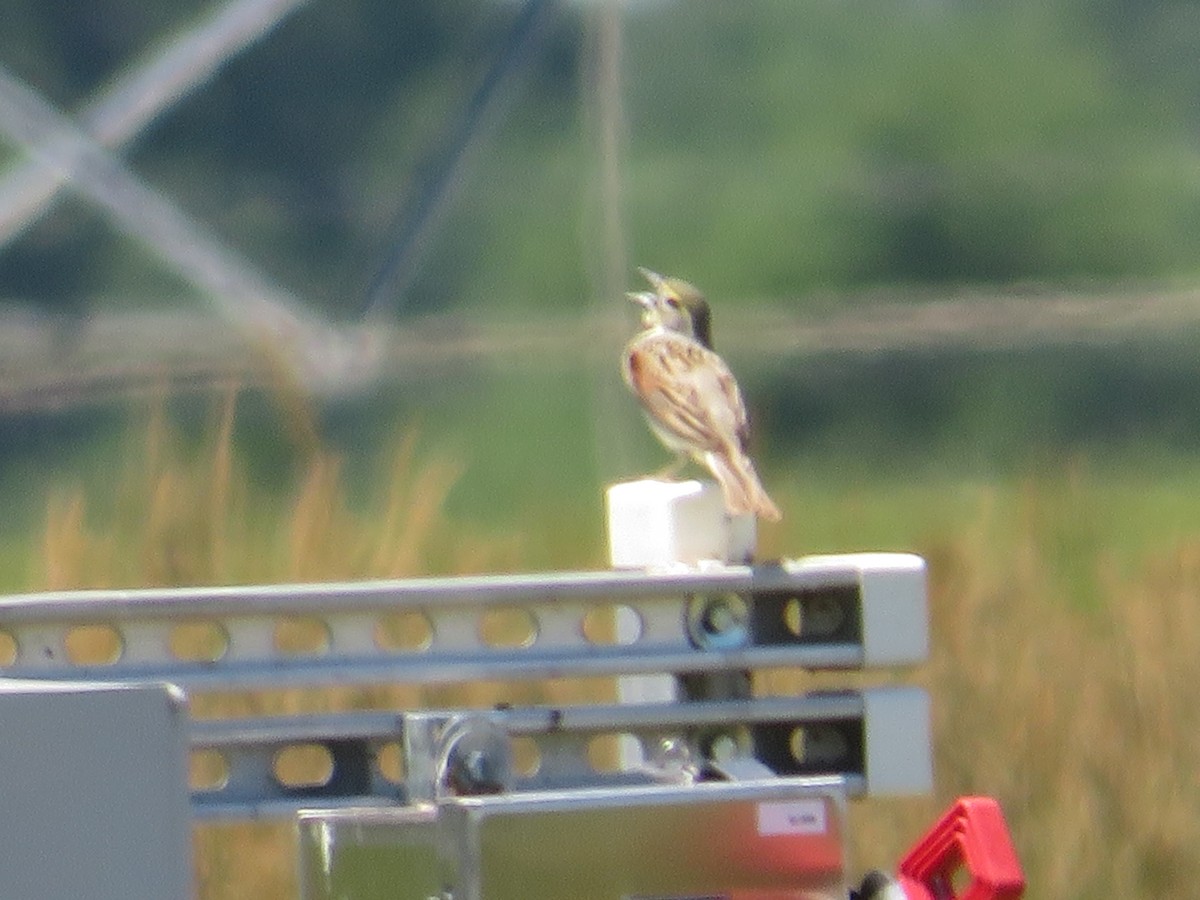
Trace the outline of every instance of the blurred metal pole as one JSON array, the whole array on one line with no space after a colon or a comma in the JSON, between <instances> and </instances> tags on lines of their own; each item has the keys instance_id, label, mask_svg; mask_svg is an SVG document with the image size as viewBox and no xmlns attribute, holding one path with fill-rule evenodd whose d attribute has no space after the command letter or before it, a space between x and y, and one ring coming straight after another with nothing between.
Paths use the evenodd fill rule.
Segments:
<instances>
[{"instance_id":1,"label":"blurred metal pole","mask_svg":"<svg viewBox=\"0 0 1200 900\"><path fill-rule=\"evenodd\" d=\"M525 0L512 25L504 44L468 102L462 116L449 131L431 166L433 172L419 192L415 201L395 229L396 233L384 260L367 287L364 314L365 321L376 321L400 305L435 228L441 222L465 180L467 167L473 154L480 146L512 98L517 79L528 67L561 6L561 0Z\"/></svg>"},{"instance_id":2,"label":"blurred metal pole","mask_svg":"<svg viewBox=\"0 0 1200 900\"><path fill-rule=\"evenodd\" d=\"M591 34L586 81L587 136L597 149L595 180L584 226L584 255L592 274L594 319L603 325L599 334L595 335L599 343L612 346L612 356L594 376L592 393L596 469L603 482L630 475L629 465L633 456L629 430L620 424L635 421L634 406L626 396L618 374L618 353L631 322L628 302L624 299L628 267L622 197L624 120L622 88L622 19L625 0L608 0L596 8L591 17Z\"/></svg>"},{"instance_id":3,"label":"blurred metal pole","mask_svg":"<svg viewBox=\"0 0 1200 900\"><path fill-rule=\"evenodd\" d=\"M118 228L143 244L204 294L223 315L253 336L269 338L270 347L281 351L292 375L313 390L340 390L369 376L377 360L360 335L341 335L316 315L305 310L298 297L278 285L163 196L129 172L119 160L87 136L43 98L0 67L0 130L78 191L104 208Z\"/></svg>"},{"instance_id":4,"label":"blurred metal pole","mask_svg":"<svg viewBox=\"0 0 1200 900\"><path fill-rule=\"evenodd\" d=\"M209 16L187 28L153 56L119 78L81 107L77 117L80 130L101 146L117 149L134 137L159 114L215 74L225 62L270 32L282 20L309 0L231 0ZM73 160L61 156L54 167L34 152L28 160L14 167L0 182L0 248L15 239L53 202L60 188L72 178Z\"/></svg>"},{"instance_id":5,"label":"blurred metal pole","mask_svg":"<svg viewBox=\"0 0 1200 900\"><path fill-rule=\"evenodd\" d=\"M621 23L624 0L609 0L599 14L596 68L596 96L599 114L601 214L604 285L606 297L623 297L627 259L621 198L622 178L622 134L624 124L621 77L622 38Z\"/></svg>"},{"instance_id":6,"label":"blurred metal pole","mask_svg":"<svg viewBox=\"0 0 1200 900\"><path fill-rule=\"evenodd\" d=\"M634 421L633 404L624 394L617 371L617 353L629 314L624 295L628 265L622 199L622 141L624 125L621 76L623 0L608 0L597 10L593 19L595 36L588 82L592 92L589 107L595 112L591 126L598 148L596 225L599 237L595 252L595 290L593 304L607 336L613 336L613 356L600 368L593 386L593 426L597 468L605 483L616 477L632 458L630 432L619 424ZM621 704L678 703L677 680L669 674L626 674L617 679L616 692ZM643 625L636 612L622 605L615 610L613 626L618 643L635 642ZM623 735L618 748L620 767L632 771L646 762L640 742Z\"/></svg>"}]
</instances>

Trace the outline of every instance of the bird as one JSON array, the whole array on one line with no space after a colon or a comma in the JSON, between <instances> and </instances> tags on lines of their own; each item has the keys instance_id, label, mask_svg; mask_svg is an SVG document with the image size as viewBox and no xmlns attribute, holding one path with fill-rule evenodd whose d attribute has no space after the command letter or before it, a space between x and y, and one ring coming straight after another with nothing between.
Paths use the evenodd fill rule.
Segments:
<instances>
[{"instance_id":1,"label":"bird","mask_svg":"<svg viewBox=\"0 0 1200 900\"><path fill-rule=\"evenodd\" d=\"M651 430L678 459L665 471L671 471L690 458L707 468L721 487L726 511L732 516L751 514L768 521L779 521L783 515L765 491L747 451L749 432L747 414L741 392L726 362L713 350L710 308L705 297L695 286L681 279L663 276L647 269L639 269L654 290L628 293L627 297L642 307L641 330L626 345L622 359L622 377L641 405Z\"/></svg>"}]
</instances>

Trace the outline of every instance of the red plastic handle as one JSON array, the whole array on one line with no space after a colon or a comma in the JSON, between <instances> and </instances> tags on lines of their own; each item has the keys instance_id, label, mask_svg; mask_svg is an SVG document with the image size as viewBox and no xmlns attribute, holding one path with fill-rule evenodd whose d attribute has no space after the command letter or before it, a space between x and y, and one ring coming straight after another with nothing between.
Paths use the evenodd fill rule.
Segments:
<instances>
[{"instance_id":1,"label":"red plastic handle","mask_svg":"<svg viewBox=\"0 0 1200 900\"><path fill-rule=\"evenodd\" d=\"M985 797L965 797L958 800L939 821L904 857L899 864L897 878L910 900L1015 900L1024 894L1025 880L999 805L995 800Z\"/></svg>"}]
</instances>

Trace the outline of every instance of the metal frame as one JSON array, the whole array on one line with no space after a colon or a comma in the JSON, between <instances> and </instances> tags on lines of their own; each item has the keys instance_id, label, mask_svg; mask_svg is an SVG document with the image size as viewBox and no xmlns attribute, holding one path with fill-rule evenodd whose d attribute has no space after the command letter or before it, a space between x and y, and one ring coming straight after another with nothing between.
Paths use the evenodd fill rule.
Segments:
<instances>
[{"instance_id":1,"label":"metal frame","mask_svg":"<svg viewBox=\"0 0 1200 900\"><path fill-rule=\"evenodd\" d=\"M917 687L821 693L791 698L750 699L718 690L724 677L748 684L750 671L773 668L838 669L918 665L927 655L924 562L908 554L851 554L750 567L728 566L655 572L607 571L350 583L54 593L0 597L0 675L13 678L71 681L171 682L191 693L274 688L673 673L688 687L685 702L489 710L482 715L537 754L537 769L515 772L515 790L660 780L652 762L662 745L683 746L697 767L750 755L781 775L842 775L851 794L919 790L928 777L928 703ZM222 773L193 790L193 810L201 818L288 815L305 806L402 805L432 796L430 762L438 736L467 712L384 712L194 721L190 745ZM652 764L637 772L598 771L588 760L588 743L601 734L638 742ZM277 774L278 755L292 747L315 747L328 756L329 776L317 784L291 784ZM182 659L171 649L177 629L198 623L215 637L212 658ZM117 649L109 662L73 659L71 648L81 629L102 629ZM422 640L398 648L381 641L381 625L398 613L422 624ZM625 644L588 626L620 609L640 626ZM528 634L517 643L488 641L489 616L512 616ZM290 652L280 641L281 630L298 619L320 639L304 652ZM380 762L384 751L401 753L404 777L388 779Z\"/></svg>"},{"instance_id":2,"label":"metal frame","mask_svg":"<svg viewBox=\"0 0 1200 900\"><path fill-rule=\"evenodd\" d=\"M928 753L927 703L923 692L914 688L885 688L872 690L819 693L790 698L657 704L536 707L486 711L484 718L521 744L527 759L519 762L505 790L516 792L637 785L674 779L683 784L709 775L723 777L726 764L753 756L779 777L839 776L849 796L860 797L872 793L917 792L928 788L919 760ZM436 764L441 738L465 717L463 710L396 714L373 712L193 722L192 750L218 755L224 775L214 783L192 790L193 813L201 819L284 816L318 805L321 809L383 807L431 802L439 792ZM328 755L329 777L317 785L290 785L279 780L273 768L280 753L295 747L321 747ZM594 757L596 739L635 740L650 762L626 772ZM891 783L870 743L879 744L889 757L917 758L898 783ZM904 729L889 728L871 708L881 703L907 712ZM394 780L385 775L380 760L388 751L401 754L404 776ZM688 763L675 771L664 756L678 753Z\"/></svg>"},{"instance_id":3,"label":"metal frame","mask_svg":"<svg viewBox=\"0 0 1200 900\"><path fill-rule=\"evenodd\" d=\"M774 565L649 573L614 571L257 587L65 592L0 598L0 639L15 645L11 660L0 672L11 677L169 681L191 691L391 682L458 682L486 678L529 678L663 672L696 672L781 666L840 669L920 663L926 655L923 560L907 554L866 554L811 558ZM630 608L641 622L640 637L625 645L589 639L584 623L591 611ZM182 660L171 649L172 633L183 623L209 623L225 650L211 659ZM69 637L80 627L106 627L120 644L115 658L107 662L72 662ZM489 612L522 609L528 617L529 642L513 647L489 645L485 632ZM387 614L410 612L425 622L430 637L414 647L388 648L378 634ZM280 628L299 618L324 632L311 652L288 652L280 645ZM785 620L791 602L799 605L799 631L790 631Z\"/></svg>"}]
</instances>

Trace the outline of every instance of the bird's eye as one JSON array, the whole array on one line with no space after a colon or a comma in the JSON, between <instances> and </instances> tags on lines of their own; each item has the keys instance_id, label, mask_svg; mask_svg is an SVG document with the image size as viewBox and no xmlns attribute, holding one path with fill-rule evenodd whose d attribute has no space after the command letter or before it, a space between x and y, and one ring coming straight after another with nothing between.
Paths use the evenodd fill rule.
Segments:
<instances>
[{"instance_id":1,"label":"bird's eye","mask_svg":"<svg viewBox=\"0 0 1200 900\"><path fill-rule=\"evenodd\" d=\"M669 297L665 300L668 306L673 309L680 309L680 303L675 297Z\"/></svg>"}]
</instances>

